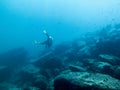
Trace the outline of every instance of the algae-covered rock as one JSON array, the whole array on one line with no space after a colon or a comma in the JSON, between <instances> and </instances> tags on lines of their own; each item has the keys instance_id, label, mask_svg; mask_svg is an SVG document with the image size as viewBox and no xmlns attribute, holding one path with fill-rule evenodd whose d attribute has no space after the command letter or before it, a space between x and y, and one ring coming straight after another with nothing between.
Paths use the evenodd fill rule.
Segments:
<instances>
[{"instance_id":1,"label":"algae-covered rock","mask_svg":"<svg viewBox=\"0 0 120 90\"><path fill-rule=\"evenodd\" d=\"M25 72L31 73L32 74L39 73L40 69L36 67L36 66L32 64L27 64L29 65L24 66L22 70Z\"/></svg>"},{"instance_id":2,"label":"algae-covered rock","mask_svg":"<svg viewBox=\"0 0 120 90\"><path fill-rule=\"evenodd\" d=\"M100 54L99 56L104 59L110 60L119 59L118 57L111 55L104 54Z\"/></svg>"},{"instance_id":3,"label":"algae-covered rock","mask_svg":"<svg viewBox=\"0 0 120 90\"><path fill-rule=\"evenodd\" d=\"M56 78L54 81L54 87L55 89L53 90L120 90L120 81L116 79L111 77L111 76L103 74L96 73L80 72L68 72L70 73L65 73L60 75L57 77Z\"/></svg>"},{"instance_id":4,"label":"algae-covered rock","mask_svg":"<svg viewBox=\"0 0 120 90\"><path fill-rule=\"evenodd\" d=\"M113 66L110 64L106 62L96 62L96 64L95 62L91 68L94 68L94 71L98 71L96 72L107 74L112 75L114 70L113 71Z\"/></svg>"},{"instance_id":5,"label":"algae-covered rock","mask_svg":"<svg viewBox=\"0 0 120 90\"><path fill-rule=\"evenodd\" d=\"M104 54L100 54L99 57L105 62L107 62L113 65L117 65L120 64L119 61L120 63L120 58L116 56L112 55Z\"/></svg>"},{"instance_id":6,"label":"algae-covered rock","mask_svg":"<svg viewBox=\"0 0 120 90\"><path fill-rule=\"evenodd\" d=\"M120 80L120 66L117 66L114 70L114 77L115 77Z\"/></svg>"}]
</instances>

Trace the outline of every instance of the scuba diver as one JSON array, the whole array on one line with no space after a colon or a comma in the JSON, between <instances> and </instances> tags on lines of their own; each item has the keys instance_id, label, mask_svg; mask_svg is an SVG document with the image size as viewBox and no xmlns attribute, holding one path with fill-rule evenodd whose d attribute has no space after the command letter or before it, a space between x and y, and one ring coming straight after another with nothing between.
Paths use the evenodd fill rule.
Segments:
<instances>
[{"instance_id":1,"label":"scuba diver","mask_svg":"<svg viewBox=\"0 0 120 90\"><path fill-rule=\"evenodd\" d=\"M43 32L47 37L47 40L43 41L44 42L39 42L35 41L35 44L45 45L46 49L47 48L51 47L53 43L53 39L52 36L49 35L45 29Z\"/></svg>"}]
</instances>

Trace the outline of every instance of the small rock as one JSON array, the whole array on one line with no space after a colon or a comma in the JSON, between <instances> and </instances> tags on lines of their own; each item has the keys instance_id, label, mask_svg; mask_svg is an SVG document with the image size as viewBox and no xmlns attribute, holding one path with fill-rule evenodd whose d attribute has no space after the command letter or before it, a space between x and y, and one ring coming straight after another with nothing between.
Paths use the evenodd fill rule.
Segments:
<instances>
[{"instance_id":1,"label":"small rock","mask_svg":"<svg viewBox=\"0 0 120 90\"><path fill-rule=\"evenodd\" d=\"M82 72L86 71L86 69L82 67L79 66L69 65L69 69L73 72Z\"/></svg>"}]
</instances>

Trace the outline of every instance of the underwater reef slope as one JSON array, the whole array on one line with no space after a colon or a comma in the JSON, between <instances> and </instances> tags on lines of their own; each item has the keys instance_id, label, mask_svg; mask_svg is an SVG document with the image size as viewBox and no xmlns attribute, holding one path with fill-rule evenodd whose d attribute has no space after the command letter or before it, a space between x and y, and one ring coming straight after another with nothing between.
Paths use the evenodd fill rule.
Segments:
<instances>
[{"instance_id":1,"label":"underwater reef slope","mask_svg":"<svg viewBox=\"0 0 120 90\"><path fill-rule=\"evenodd\" d=\"M41 52L39 56L34 58L28 58L28 54L25 48L19 48L0 55L0 90L120 90L120 26L119 24L112 27L106 27L101 30L94 32L87 33L74 40L70 42L62 42L59 44L55 46L50 50Z\"/></svg>"}]
</instances>

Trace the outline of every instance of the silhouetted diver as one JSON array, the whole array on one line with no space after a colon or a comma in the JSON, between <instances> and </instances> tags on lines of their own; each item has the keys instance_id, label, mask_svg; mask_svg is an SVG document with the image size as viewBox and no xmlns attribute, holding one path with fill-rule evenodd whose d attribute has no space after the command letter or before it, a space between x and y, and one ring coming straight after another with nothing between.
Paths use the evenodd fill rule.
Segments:
<instances>
[{"instance_id":1,"label":"silhouetted diver","mask_svg":"<svg viewBox=\"0 0 120 90\"><path fill-rule=\"evenodd\" d=\"M45 45L46 48L51 47L53 43L53 39L52 36L49 35L45 29L43 32L47 37L47 40L43 41L44 42L39 42L35 41L35 44L38 44Z\"/></svg>"}]
</instances>

